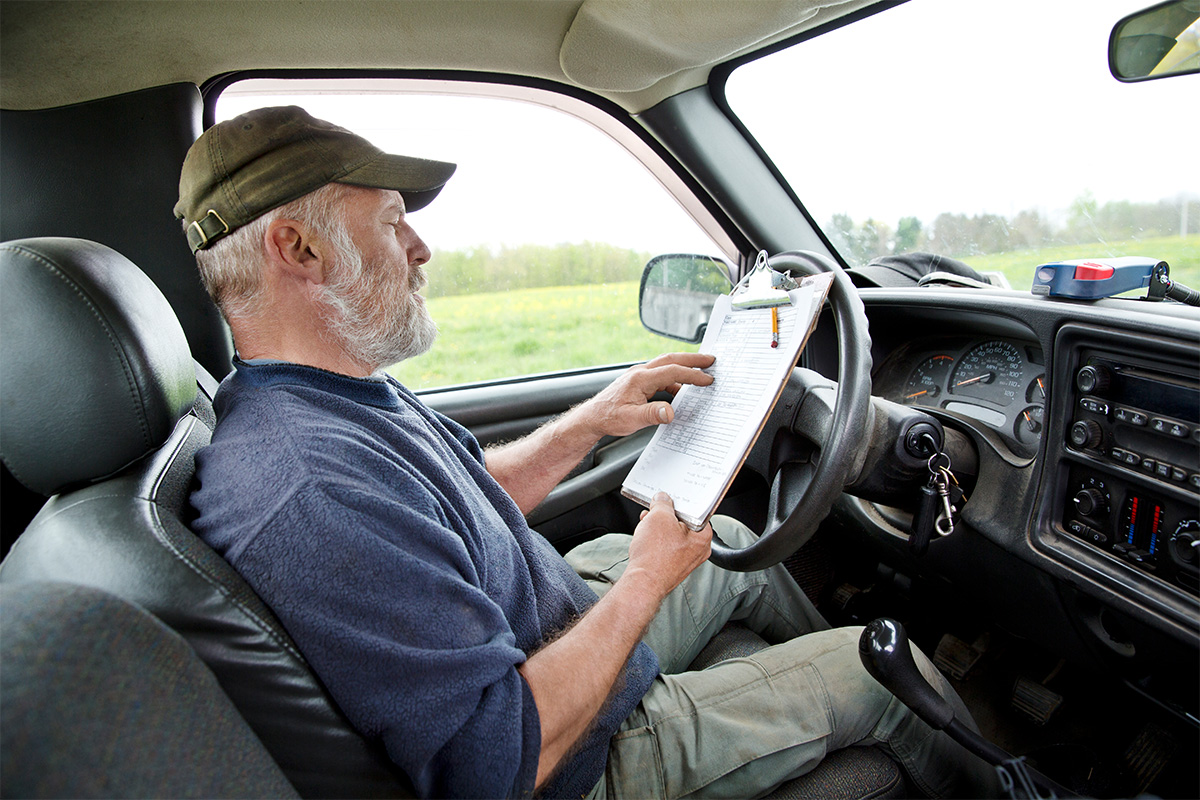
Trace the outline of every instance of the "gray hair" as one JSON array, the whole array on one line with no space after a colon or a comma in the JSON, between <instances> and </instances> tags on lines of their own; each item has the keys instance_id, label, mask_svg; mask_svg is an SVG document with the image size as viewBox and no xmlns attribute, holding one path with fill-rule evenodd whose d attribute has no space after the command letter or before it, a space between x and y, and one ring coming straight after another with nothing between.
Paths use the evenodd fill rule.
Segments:
<instances>
[{"instance_id":1,"label":"gray hair","mask_svg":"<svg viewBox=\"0 0 1200 800\"><path fill-rule=\"evenodd\" d=\"M347 229L347 214L345 205L341 202L349 189L341 184L331 183L297 199L269 211L205 249L195 253L201 279L204 286L227 320L253 315L261 309L263 283L260 272L263 259L262 243L267 227L276 219L294 219L308 225L320 236L328 240L341 252L353 252L355 248Z\"/></svg>"}]
</instances>

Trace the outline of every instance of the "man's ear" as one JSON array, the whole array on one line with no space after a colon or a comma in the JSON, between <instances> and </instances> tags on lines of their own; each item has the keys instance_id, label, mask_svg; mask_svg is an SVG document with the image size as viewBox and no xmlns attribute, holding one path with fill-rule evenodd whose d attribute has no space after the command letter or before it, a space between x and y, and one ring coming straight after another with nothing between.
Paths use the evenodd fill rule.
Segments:
<instances>
[{"instance_id":1,"label":"man's ear","mask_svg":"<svg viewBox=\"0 0 1200 800\"><path fill-rule=\"evenodd\" d=\"M268 261L283 273L295 279L320 285L325 279L326 267L323 243L316 239L303 223L289 219L276 219L269 224L264 236L264 244Z\"/></svg>"}]
</instances>

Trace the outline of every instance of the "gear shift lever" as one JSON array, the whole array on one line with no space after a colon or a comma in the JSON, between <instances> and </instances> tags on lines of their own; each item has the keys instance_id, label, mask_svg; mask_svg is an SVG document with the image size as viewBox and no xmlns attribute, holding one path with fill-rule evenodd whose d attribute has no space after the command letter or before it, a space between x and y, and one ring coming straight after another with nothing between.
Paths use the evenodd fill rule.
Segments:
<instances>
[{"instance_id":1,"label":"gear shift lever","mask_svg":"<svg viewBox=\"0 0 1200 800\"><path fill-rule=\"evenodd\" d=\"M914 660L907 634L903 626L895 620L883 618L871 621L865 628L859 642L860 658L868 672L920 718L936 730L944 730L949 736L974 754L1001 769L1012 770L1017 759L984 738L955 717L955 710L928 682L920 672ZM1061 797L1075 796L1070 791L1028 766L1021 763L1018 768L1029 775L1033 782ZM1007 780L1012 784L1011 774Z\"/></svg>"}]
</instances>

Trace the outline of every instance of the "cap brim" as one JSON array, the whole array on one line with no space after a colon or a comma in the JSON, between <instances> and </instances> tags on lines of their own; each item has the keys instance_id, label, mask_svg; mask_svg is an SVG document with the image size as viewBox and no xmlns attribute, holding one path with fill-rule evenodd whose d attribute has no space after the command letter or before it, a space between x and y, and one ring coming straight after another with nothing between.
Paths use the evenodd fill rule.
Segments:
<instances>
[{"instance_id":1,"label":"cap brim","mask_svg":"<svg viewBox=\"0 0 1200 800\"><path fill-rule=\"evenodd\" d=\"M456 170L456 165L451 163L390 154L383 154L337 179L338 182L371 188L396 190L404 197L406 210L411 212L427 206L438 194Z\"/></svg>"}]
</instances>

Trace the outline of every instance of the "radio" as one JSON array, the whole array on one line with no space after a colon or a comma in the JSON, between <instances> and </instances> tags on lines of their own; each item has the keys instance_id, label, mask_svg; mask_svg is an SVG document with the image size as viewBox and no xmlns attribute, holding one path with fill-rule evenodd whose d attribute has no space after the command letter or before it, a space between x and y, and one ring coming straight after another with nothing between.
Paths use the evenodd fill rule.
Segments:
<instances>
[{"instance_id":1,"label":"radio","mask_svg":"<svg viewBox=\"0 0 1200 800\"><path fill-rule=\"evenodd\" d=\"M1070 467L1062 523L1066 530L1135 567L1195 593L1200 592L1200 394L1200 382L1195 374L1171 372L1152 364L1139 364L1095 351L1084 351L1073 377L1071 401L1072 417L1067 423L1065 449L1091 457Z\"/></svg>"}]
</instances>

